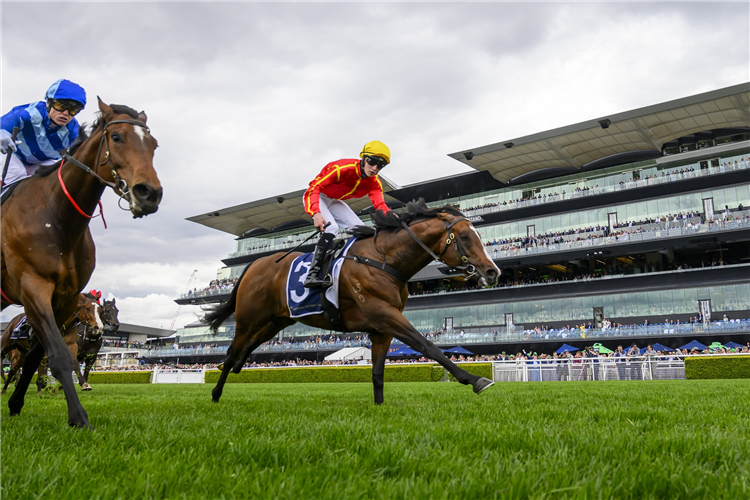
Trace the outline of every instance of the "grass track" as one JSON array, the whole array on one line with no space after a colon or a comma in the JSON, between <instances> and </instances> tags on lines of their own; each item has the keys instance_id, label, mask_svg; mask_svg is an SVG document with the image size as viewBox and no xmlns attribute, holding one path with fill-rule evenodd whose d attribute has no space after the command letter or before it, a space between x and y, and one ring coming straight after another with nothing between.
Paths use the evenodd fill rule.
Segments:
<instances>
[{"instance_id":1,"label":"grass track","mask_svg":"<svg viewBox=\"0 0 750 500\"><path fill-rule=\"evenodd\" d=\"M374 498L404 499L565 498L703 498L750 499L750 383L739 380L569 383L501 383L477 397L469 388L453 383L386 383L384 406L374 406L370 384L227 384L220 404L211 403L209 385L97 385L93 392L79 394L96 432L69 429L63 396L41 398L29 393L21 418L8 417L7 396L3 396L0 414L1 461L0 496L17 500L32 498L58 499L231 498L329 499Z\"/></svg>"}]
</instances>

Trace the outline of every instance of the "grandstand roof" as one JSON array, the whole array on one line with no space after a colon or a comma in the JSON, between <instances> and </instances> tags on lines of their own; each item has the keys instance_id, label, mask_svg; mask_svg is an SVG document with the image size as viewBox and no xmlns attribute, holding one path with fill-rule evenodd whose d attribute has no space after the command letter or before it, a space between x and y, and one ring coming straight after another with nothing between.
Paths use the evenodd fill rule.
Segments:
<instances>
[{"instance_id":1,"label":"grandstand roof","mask_svg":"<svg viewBox=\"0 0 750 500\"><path fill-rule=\"evenodd\" d=\"M187 220L194 222L238 236L249 230L260 227L271 230L282 224L287 223L293 226L293 221L299 221L299 226L307 224L312 225L310 217L305 213L303 208L302 197L306 189L296 191L218 210L187 218ZM397 200L387 193L401 188L382 174L378 174L383 185L385 202ZM345 200L356 213L372 204L369 197L359 199Z\"/></svg>"},{"instance_id":2,"label":"grandstand roof","mask_svg":"<svg viewBox=\"0 0 750 500\"><path fill-rule=\"evenodd\" d=\"M498 181L508 183L524 175L545 169L565 168L567 174L592 162L615 154L639 151L651 151L660 153L663 145L671 140L701 131L725 128L750 126L750 82L621 113L606 116L564 127L453 153L448 155L479 171L487 171Z\"/></svg>"}]
</instances>

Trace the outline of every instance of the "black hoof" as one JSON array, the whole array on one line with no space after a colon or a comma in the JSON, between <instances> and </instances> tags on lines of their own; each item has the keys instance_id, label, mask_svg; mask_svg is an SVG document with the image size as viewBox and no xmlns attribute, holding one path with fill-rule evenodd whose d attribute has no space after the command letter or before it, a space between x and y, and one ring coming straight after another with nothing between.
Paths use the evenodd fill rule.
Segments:
<instances>
[{"instance_id":1,"label":"black hoof","mask_svg":"<svg viewBox=\"0 0 750 500\"><path fill-rule=\"evenodd\" d=\"M495 384L494 382L486 378L482 377L477 380L478 381L474 384L473 389L476 394L479 394L488 388Z\"/></svg>"}]
</instances>

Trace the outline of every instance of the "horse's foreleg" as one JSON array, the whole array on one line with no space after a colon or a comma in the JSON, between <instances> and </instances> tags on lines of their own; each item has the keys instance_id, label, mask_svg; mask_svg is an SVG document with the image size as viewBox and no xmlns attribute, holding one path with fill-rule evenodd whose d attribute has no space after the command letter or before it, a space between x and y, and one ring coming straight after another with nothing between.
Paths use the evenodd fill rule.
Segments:
<instances>
[{"instance_id":1,"label":"horse's foreleg","mask_svg":"<svg viewBox=\"0 0 750 500\"><path fill-rule=\"evenodd\" d=\"M30 323L42 344L48 359L48 363L53 376L59 381L65 394L68 410L68 422L71 426L81 428L86 427L91 428L87 414L80 402L73 382L72 375L74 361L57 326L50 302L53 286L45 281L35 279L33 283L25 282L23 288L23 303ZM24 368L24 378L28 375ZM25 292L32 289L31 293Z\"/></svg>"},{"instance_id":2,"label":"horse's foreleg","mask_svg":"<svg viewBox=\"0 0 750 500\"><path fill-rule=\"evenodd\" d=\"M85 364L83 375L78 377L84 382L82 386L83 390L89 390L89 391L93 389L88 382L88 377L91 370L95 362L96 356L87 353L84 358ZM80 372L80 366L79 369Z\"/></svg>"},{"instance_id":3,"label":"horse's foreleg","mask_svg":"<svg viewBox=\"0 0 750 500\"><path fill-rule=\"evenodd\" d=\"M398 310L393 308L389 311L382 311L372 319L380 318L376 324L380 325L378 330L384 333L392 335L417 351L439 363L461 383L465 385L472 385L474 392L478 394L494 384L488 379L471 374L460 368L447 358L439 348L420 334Z\"/></svg>"},{"instance_id":4,"label":"horse's foreleg","mask_svg":"<svg viewBox=\"0 0 750 500\"><path fill-rule=\"evenodd\" d=\"M371 351L372 355L372 378L374 393L374 402L379 405L383 403L384 399L383 388L384 390L384 371L386 358L391 340L391 336L387 336L383 342L373 343Z\"/></svg>"},{"instance_id":5,"label":"horse's foreleg","mask_svg":"<svg viewBox=\"0 0 750 500\"><path fill-rule=\"evenodd\" d=\"M28 351L23 362L23 371L8 402L9 411L11 416L19 415L24 405L24 398L32 378L45 354L42 345L38 342L33 342ZM21 366L20 360L15 367Z\"/></svg>"}]
</instances>

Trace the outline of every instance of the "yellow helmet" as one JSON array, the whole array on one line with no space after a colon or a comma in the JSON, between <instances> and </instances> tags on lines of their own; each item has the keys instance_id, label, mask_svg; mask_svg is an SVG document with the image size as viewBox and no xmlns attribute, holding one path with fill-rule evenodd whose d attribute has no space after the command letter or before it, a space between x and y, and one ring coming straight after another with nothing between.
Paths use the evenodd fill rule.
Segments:
<instances>
[{"instance_id":1,"label":"yellow helmet","mask_svg":"<svg viewBox=\"0 0 750 500\"><path fill-rule=\"evenodd\" d=\"M360 154L360 158L364 158L366 156L375 156L383 158L387 163L390 163L390 150L385 144L380 141L370 141L364 145Z\"/></svg>"}]
</instances>

